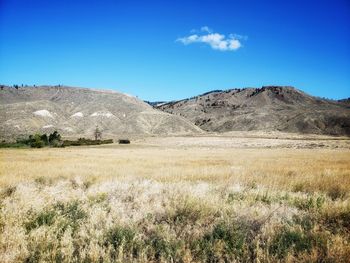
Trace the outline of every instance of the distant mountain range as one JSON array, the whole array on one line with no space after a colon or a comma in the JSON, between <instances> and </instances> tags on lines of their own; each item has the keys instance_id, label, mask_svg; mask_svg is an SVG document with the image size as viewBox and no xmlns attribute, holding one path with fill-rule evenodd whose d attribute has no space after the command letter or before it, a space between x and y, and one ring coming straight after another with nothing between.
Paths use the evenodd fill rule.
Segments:
<instances>
[{"instance_id":1,"label":"distant mountain range","mask_svg":"<svg viewBox=\"0 0 350 263\"><path fill-rule=\"evenodd\" d=\"M81 137L92 138L96 125L101 130L104 138L125 137L143 135L169 135L201 133L202 130L183 117L163 112L132 96L117 92L57 86L23 87L12 87L2 86L0 93L0 139L14 138L38 132L47 133L57 130L65 137Z\"/></svg>"},{"instance_id":2,"label":"distant mountain range","mask_svg":"<svg viewBox=\"0 0 350 263\"><path fill-rule=\"evenodd\" d=\"M102 132L104 137L108 138L136 136L199 134L210 132L222 133L232 131L276 131L306 133L338 135L350 135L350 106L349 99L335 101L313 97L292 87L268 86L260 88L233 89L224 91L216 90L184 100L168 102L144 102L135 97L118 92L59 86L19 87L10 87L2 85L0 91L0 138L4 139L15 138L38 132L43 133L49 133L55 130L59 131L63 136L75 138L80 137L92 138L97 125Z\"/></svg>"},{"instance_id":3,"label":"distant mountain range","mask_svg":"<svg viewBox=\"0 0 350 263\"><path fill-rule=\"evenodd\" d=\"M292 87L280 86L265 86L261 88L251 88L223 90L217 90L205 93L201 95L187 99L159 104L155 107L161 110L179 116L184 117L205 131L214 132L243 131L258 130L321 134L338 135L350 135L350 104L348 99L337 101L330 100L314 97Z\"/></svg>"}]
</instances>

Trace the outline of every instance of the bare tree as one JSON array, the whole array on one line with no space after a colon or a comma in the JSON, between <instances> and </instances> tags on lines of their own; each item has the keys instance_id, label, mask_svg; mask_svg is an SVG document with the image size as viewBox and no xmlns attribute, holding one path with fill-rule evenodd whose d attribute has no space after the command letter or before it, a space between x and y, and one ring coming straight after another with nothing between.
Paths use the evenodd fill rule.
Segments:
<instances>
[{"instance_id":1,"label":"bare tree","mask_svg":"<svg viewBox=\"0 0 350 263\"><path fill-rule=\"evenodd\" d=\"M94 132L95 140L101 140L102 138L102 133L99 129L97 125L96 124L96 128Z\"/></svg>"}]
</instances>

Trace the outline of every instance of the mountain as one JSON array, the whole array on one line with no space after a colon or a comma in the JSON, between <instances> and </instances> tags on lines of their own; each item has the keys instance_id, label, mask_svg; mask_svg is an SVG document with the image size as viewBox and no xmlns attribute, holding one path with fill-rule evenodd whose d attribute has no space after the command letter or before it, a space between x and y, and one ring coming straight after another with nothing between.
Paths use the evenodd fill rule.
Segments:
<instances>
[{"instance_id":1,"label":"mountain","mask_svg":"<svg viewBox=\"0 0 350 263\"><path fill-rule=\"evenodd\" d=\"M187 99L161 104L156 108L175 115L184 117L205 131L215 132L244 131L254 130L307 133L337 135L350 135L350 105L346 100L341 102L318 98L309 95L295 88L286 86L264 86L260 88L229 89L225 91L217 90Z\"/></svg>"},{"instance_id":2,"label":"mountain","mask_svg":"<svg viewBox=\"0 0 350 263\"><path fill-rule=\"evenodd\" d=\"M69 137L84 137L91 138L97 124L104 138L129 136L136 135L159 135L200 133L203 131L184 118L180 116L173 115L153 108L148 104L132 96L113 91L92 90L92 89L55 86L25 87L13 87L1 86L0 95L0 138L4 139L9 138L13 138L38 132L47 133L57 130L64 136Z\"/></svg>"},{"instance_id":3,"label":"mountain","mask_svg":"<svg viewBox=\"0 0 350 263\"><path fill-rule=\"evenodd\" d=\"M156 107L161 105L167 103L167 101L143 101L146 103L152 106L152 107Z\"/></svg>"},{"instance_id":4,"label":"mountain","mask_svg":"<svg viewBox=\"0 0 350 263\"><path fill-rule=\"evenodd\" d=\"M350 98L346 98L344 99L338 100L339 103L344 104L350 106Z\"/></svg>"}]
</instances>

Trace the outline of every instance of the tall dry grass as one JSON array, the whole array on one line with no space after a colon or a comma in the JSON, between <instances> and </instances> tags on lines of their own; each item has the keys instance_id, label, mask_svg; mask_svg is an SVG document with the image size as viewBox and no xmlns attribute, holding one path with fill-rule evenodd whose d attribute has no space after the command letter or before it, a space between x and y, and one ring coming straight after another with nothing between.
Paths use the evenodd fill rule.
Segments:
<instances>
[{"instance_id":1,"label":"tall dry grass","mask_svg":"<svg viewBox=\"0 0 350 263\"><path fill-rule=\"evenodd\" d=\"M238 149L195 147L170 148L142 146L121 147L47 149L33 150L0 150L0 257L2 262L251 262L347 262L350 255L350 150L296 149Z\"/></svg>"},{"instance_id":2,"label":"tall dry grass","mask_svg":"<svg viewBox=\"0 0 350 263\"><path fill-rule=\"evenodd\" d=\"M186 148L132 147L116 147L114 148L86 148L46 149L34 150L30 149L16 150L0 150L0 187L4 187L21 182L34 180L42 177L46 180L50 180L79 177L85 179L93 179L99 181L107 179L150 179L164 182L193 181L203 181L216 184L222 183L259 184L271 188L311 192L317 191L326 192L332 192L336 187L345 192L350 191L350 150L296 149L242 149Z\"/></svg>"}]
</instances>

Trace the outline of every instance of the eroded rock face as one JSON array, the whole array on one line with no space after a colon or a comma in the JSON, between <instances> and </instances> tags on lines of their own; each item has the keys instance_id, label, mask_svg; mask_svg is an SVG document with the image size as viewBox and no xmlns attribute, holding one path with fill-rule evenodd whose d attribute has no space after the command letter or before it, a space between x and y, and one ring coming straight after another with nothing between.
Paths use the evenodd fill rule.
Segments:
<instances>
[{"instance_id":1,"label":"eroded rock face","mask_svg":"<svg viewBox=\"0 0 350 263\"><path fill-rule=\"evenodd\" d=\"M184 117L199 127L207 131L220 132L258 130L267 131L277 131L307 133L338 135L350 135L350 109L349 104L344 101L333 101L314 97L292 87L286 86L264 86L260 88L233 89L224 91L220 90L210 92L188 99L163 104L157 107L157 108L170 113Z\"/></svg>"},{"instance_id":2,"label":"eroded rock face","mask_svg":"<svg viewBox=\"0 0 350 263\"><path fill-rule=\"evenodd\" d=\"M15 138L21 135L26 135L38 132L47 133L57 129L63 136L78 137L92 137L97 124L103 132L103 137L117 137L121 135L157 135L202 133L202 130L183 117L172 115L153 108L148 104L132 96L117 92L57 86L21 87L17 89L4 86L0 93L0 138Z\"/></svg>"}]
</instances>

